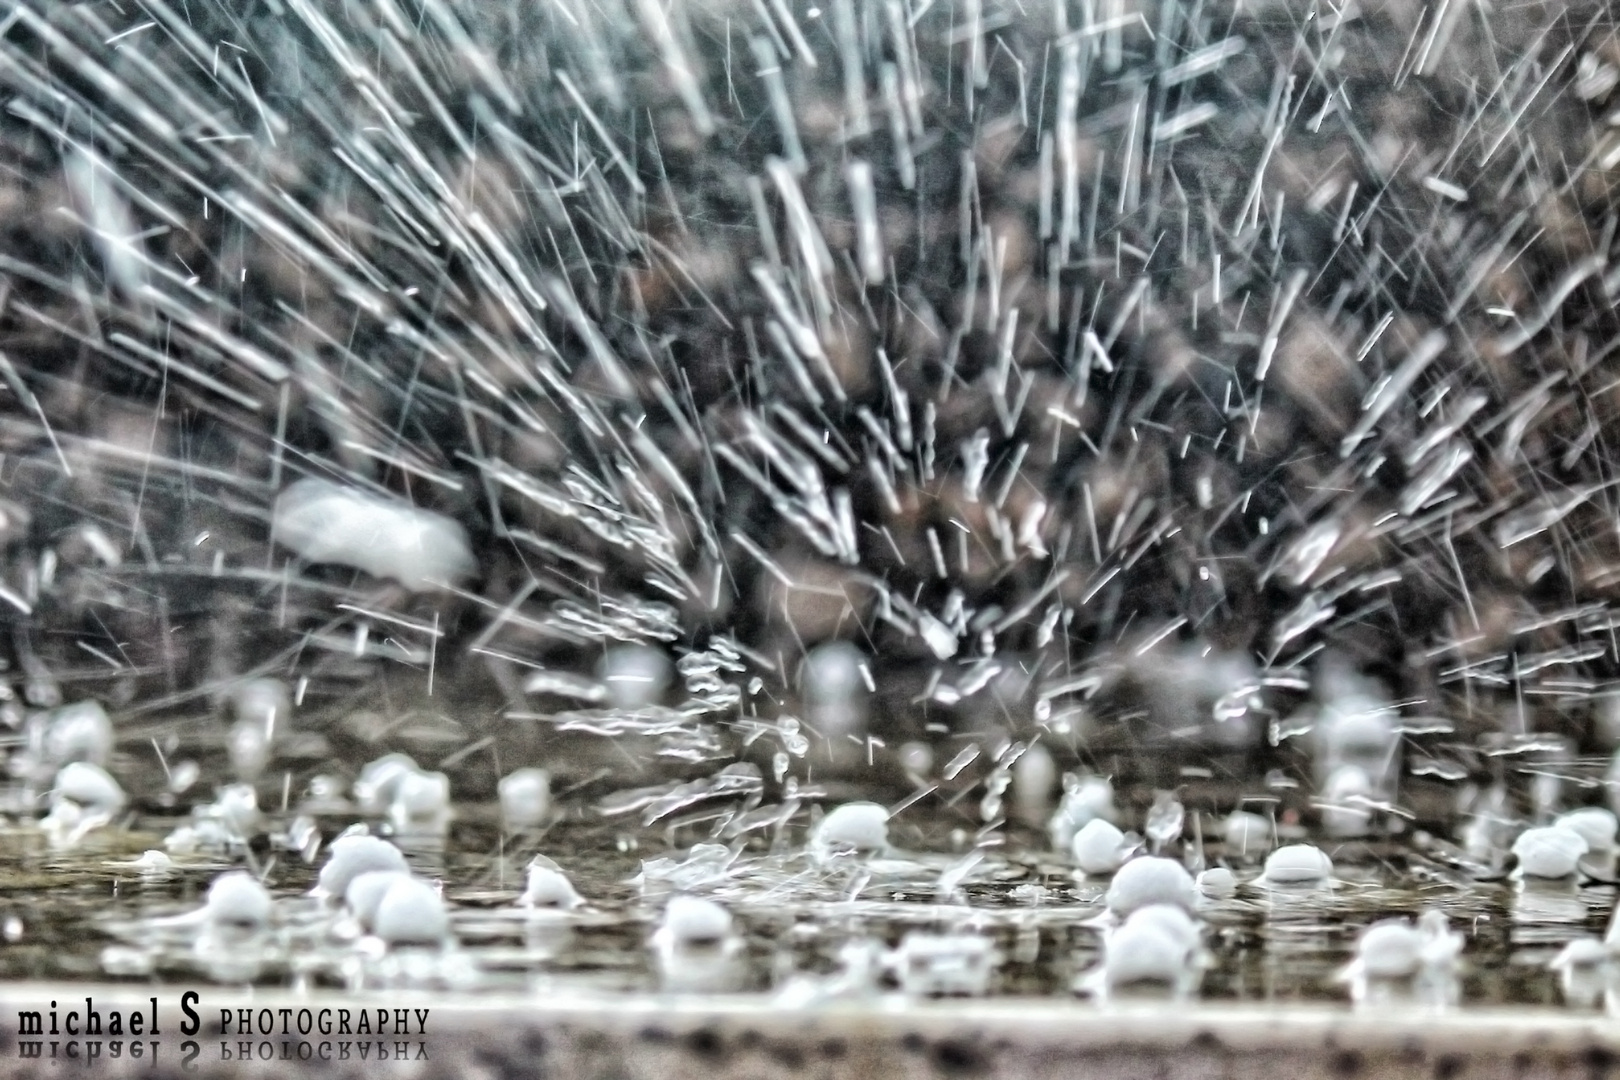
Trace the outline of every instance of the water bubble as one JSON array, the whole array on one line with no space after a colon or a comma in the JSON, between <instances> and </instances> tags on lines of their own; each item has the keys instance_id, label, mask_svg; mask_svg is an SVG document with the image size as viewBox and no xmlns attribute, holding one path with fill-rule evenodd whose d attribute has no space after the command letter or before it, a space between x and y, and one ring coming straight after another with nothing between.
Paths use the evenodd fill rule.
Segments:
<instances>
[{"instance_id":1,"label":"water bubble","mask_svg":"<svg viewBox=\"0 0 1620 1080\"><path fill-rule=\"evenodd\" d=\"M1560 879L1574 875L1582 858L1590 848L1582 835L1574 829L1562 826L1550 826L1526 829L1514 842L1511 853L1519 860L1514 876L1544 879Z\"/></svg>"},{"instance_id":2,"label":"water bubble","mask_svg":"<svg viewBox=\"0 0 1620 1080\"><path fill-rule=\"evenodd\" d=\"M709 900L678 893L671 898L650 941L663 985L670 990L718 992L736 989L743 976L740 958L744 946L741 937L734 932L730 912Z\"/></svg>"},{"instance_id":3,"label":"water bubble","mask_svg":"<svg viewBox=\"0 0 1620 1080\"><path fill-rule=\"evenodd\" d=\"M732 936L732 917L726 909L713 901L678 893L671 898L665 909L662 920L655 934L655 940L676 948L700 946L714 946Z\"/></svg>"},{"instance_id":4,"label":"water bubble","mask_svg":"<svg viewBox=\"0 0 1620 1080\"><path fill-rule=\"evenodd\" d=\"M1264 879L1267 883L1275 885L1319 885L1329 880L1333 871L1332 861L1321 849L1309 844L1296 844L1282 847L1271 853L1265 862Z\"/></svg>"},{"instance_id":5,"label":"water bubble","mask_svg":"<svg viewBox=\"0 0 1620 1080\"><path fill-rule=\"evenodd\" d=\"M1361 766L1346 764L1335 768L1322 790L1319 805L1324 830L1330 837L1345 838L1364 836L1370 831L1373 813L1370 805L1376 797L1371 779Z\"/></svg>"},{"instance_id":6,"label":"water bubble","mask_svg":"<svg viewBox=\"0 0 1620 1080\"><path fill-rule=\"evenodd\" d=\"M1100 973L1104 991L1145 983L1166 985L1179 994L1185 993L1194 987L1201 969L1201 948L1198 926L1179 905L1152 904L1137 909L1118 927L1107 933L1104 939L1104 958Z\"/></svg>"},{"instance_id":7,"label":"water bubble","mask_svg":"<svg viewBox=\"0 0 1620 1080\"><path fill-rule=\"evenodd\" d=\"M1570 829L1580 835L1592 853L1612 853L1616 846L1617 833L1620 829L1615 813L1605 808L1587 807L1568 812L1560 816L1554 823L1555 827Z\"/></svg>"},{"instance_id":8,"label":"water bubble","mask_svg":"<svg viewBox=\"0 0 1620 1080\"><path fill-rule=\"evenodd\" d=\"M1018 758L1012 768L1012 801L1017 817L1026 824L1039 825L1045 822L1051 812L1052 795L1058 779L1057 765L1050 751L1037 742Z\"/></svg>"},{"instance_id":9,"label":"water bubble","mask_svg":"<svg viewBox=\"0 0 1620 1080\"><path fill-rule=\"evenodd\" d=\"M58 771L50 795L50 810L40 824L52 846L59 849L74 847L91 831L108 825L126 804L126 796L119 784L100 766L81 761L68 763Z\"/></svg>"},{"instance_id":10,"label":"water bubble","mask_svg":"<svg viewBox=\"0 0 1620 1080\"><path fill-rule=\"evenodd\" d=\"M372 761L363 766L353 785L353 793L362 813L372 816L380 816L387 813L392 803L399 784L406 775L420 771L414 759L404 753L391 753Z\"/></svg>"}]
</instances>

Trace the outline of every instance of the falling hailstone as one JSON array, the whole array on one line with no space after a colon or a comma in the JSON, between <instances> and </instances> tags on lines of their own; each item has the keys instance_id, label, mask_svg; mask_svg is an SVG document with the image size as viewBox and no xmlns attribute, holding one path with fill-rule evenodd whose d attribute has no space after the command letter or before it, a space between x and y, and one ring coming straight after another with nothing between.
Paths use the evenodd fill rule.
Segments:
<instances>
[{"instance_id":1,"label":"falling hailstone","mask_svg":"<svg viewBox=\"0 0 1620 1080\"><path fill-rule=\"evenodd\" d=\"M550 812L551 804L550 777L546 770L532 767L516 769L498 782L498 795L503 821L508 829L534 828L542 824Z\"/></svg>"},{"instance_id":2,"label":"falling hailstone","mask_svg":"<svg viewBox=\"0 0 1620 1080\"><path fill-rule=\"evenodd\" d=\"M815 826L810 841L810 852L818 861L841 855L882 853L888 849L887 827L889 816L887 809L878 804L869 802L852 802L841 805L828 814Z\"/></svg>"},{"instance_id":3,"label":"falling hailstone","mask_svg":"<svg viewBox=\"0 0 1620 1080\"><path fill-rule=\"evenodd\" d=\"M109 824L126 804L126 796L118 782L99 766L76 760L58 770L50 796L50 810L40 825L54 848L63 849L75 847L89 832Z\"/></svg>"},{"instance_id":4,"label":"falling hailstone","mask_svg":"<svg viewBox=\"0 0 1620 1080\"><path fill-rule=\"evenodd\" d=\"M555 862L544 856L536 855L529 865L525 890L518 899L518 905L539 910L570 911L583 905L584 901L580 896L567 876Z\"/></svg>"},{"instance_id":5,"label":"falling hailstone","mask_svg":"<svg viewBox=\"0 0 1620 1080\"><path fill-rule=\"evenodd\" d=\"M274 506L272 530L274 539L311 563L349 566L377 577L396 580L414 592L440 588L475 573L477 565L463 528L450 518L394 500L313 477L295 482L281 493Z\"/></svg>"}]
</instances>

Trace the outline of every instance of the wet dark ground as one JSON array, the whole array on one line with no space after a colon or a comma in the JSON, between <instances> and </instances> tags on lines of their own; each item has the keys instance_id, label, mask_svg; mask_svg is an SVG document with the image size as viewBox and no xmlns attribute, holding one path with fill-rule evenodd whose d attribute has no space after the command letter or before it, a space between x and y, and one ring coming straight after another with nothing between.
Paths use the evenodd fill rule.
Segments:
<instances>
[{"instance_id":1,"label":"wet dark ground","mask_svg":"<svg viewBox=\"0 0 1620 1080\"><path fill-rule=\"evenodd\" d=\"M899 852L878 867L826 869L810 864L790 829L773 850L762 840L713 872L678 865L695 839L678 829L649 834L599 823L564 822L544 832L504 835L482 808L466 808L443 840L401 838L414 869L443 883L457 938L451 982L467 994L528 989L593 994L668 989L646 942L665 897L678 889L712 897L732 909L746 933L746 962L735 989L769 993L797 977L833 974L841 945L865 937L893 948L908 931L989 934L999 951L993 995L1069 996L1075 977L1098 961L1101 882L1077 880L1064 859L1045 853L1039 834L1011 830L1006 844L986 849L951 895L940 895L939 878L973 851L971 835L897 822L891 837ZM1203 1000L1237 1002L1348 1001L1349 989L1339 978L1360 929L1379 919L1439 907L1466 939L1459 985L1462 1005L1567 1005L1547 962L1574 936L1603 933L1616 898L1613 884L1528 888L1455 865L1449 847L1422 834L1400 842L1323 843L1334 859L1337 884L1330 890L1276 894L1250 884L1204 911L1209 962L1200 988ZM237 857L176 857L173 870L147 874L129 864L185 818L139 817L126 828L101 830L74 853L51 852L39 832L23 826L0 831L0 979L182 983L241 982L154 929L152 919L196 909L214 875L243 861L260 872L282 902L283 923L308 922L317 905L305 896L316 870L296 853L262 844ZM262 986L345 986L343 949L304 945L267 948L251 983ZM541 851L565 868L589 906L569 916L528 920L514 906L529 858ZM1251 882L1259 867L1234 860L1240 881ZM352 818L322 822L328 840ZM1211 863L1224 862L1218 843L1204 849ZM271 820L270 836L284 830L289 818Z\"/></svg>"}]
</instances>

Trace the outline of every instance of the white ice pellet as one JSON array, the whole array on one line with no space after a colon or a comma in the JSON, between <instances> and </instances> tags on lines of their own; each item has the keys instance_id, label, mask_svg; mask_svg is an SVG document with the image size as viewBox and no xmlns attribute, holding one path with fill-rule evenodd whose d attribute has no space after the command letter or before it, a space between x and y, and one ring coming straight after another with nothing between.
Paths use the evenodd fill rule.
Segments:
<instances>
[{"instance_id":1,"label":"white ice pellet","mask_svg":"<svg viewBox=\"0 0 1620 1080\"><path fill-rule=\"evenodd\" d=\"M1223 867L1214 867L1201 872L1196 879L1197 890L1206 898L1216 900L1232 898L1237 892L1237 879L1231 870Z\"/></svg>"},{"instance_id":2,"label":"white ice pellet","mask_svg":"<svg viewBox=\"0 0 1620 1080\"><path fill-rule=\"evenodd\" d=\"M379 870L409 870L405 858L397 847L380 838L364 835L339 836L329 847L327 860L317 879L317 889L326 896L343 897L350 883L362 873Z\"/></svg>"},{"instance_id":3,"label":"white ice pellet","mask_svg":"<svg viewBox=\"0 0 1620 1080\"><path fill-rule=\"evenodd\" d=\"M1027 824L1038 826L1046 820L1051 811L1052 794L1058 778L1057 763L1045 746L1035 743L1012 766L1011 789L1013 806L1019 818Z\"/></svg>"},{"instance_id":4,"label":"white ice pellet","mask_svg":"<svg viewBox=\"0 0 1620 1080\"><path fill-rule=\"evenodd\" d=\"M1177 987L1186 986L1197 972L1199 947L1197 929L1179 908L1157 905L1143 908L1104 938L1103 976L1109 989L1143 982L1162 983ZM1185 922L1176 921L1170 912L1181 913Z\"/></svg>"},{"instance_id":5,"label":"white ice pellet","mask_svg":"<svg viewBox=\"0 0 1620 1080\"><path fill-rule=\"evenodd\" d=\"M87 812L111 815L122 809L126 801L125 793L116 780L100 766L82 761L74 761L65 765L58 771L51 793L51 803L53 810L64 801L73 803Z\"/></svg>"},{"instance_id":6,"label":"white ice pellet","mask_svg":"<svg viewBox=\"0 0 1620 1080\"><path fill-rule=\"evenodd\" d=\"M239 778L250 781L257 778L269 764L277 731L288 723L292 714L291 693L283 681L271 678L256 678L245 681L233 693L231 703L236 719L229 736L228 751L232 767Z\"/></svg>"},{"instance_id":7,"label":"white ice pellet","mask_svg":"<svg viewBox=\"0 0 1620 1080\"><path fill-rule=\"evenodd\" d=\"M1266 883L1287 885L1318 884L1330 879L1333 869L1331 859L1321 849L1309 844L1296 844L1278 848L1266 860L1263 876Z\"/></svg>"},{"instance_id":8,"label":"white ice pellet","mask_svg":"<svg viewBox=\"0 0 1620 1080\"><path fill-rule=\"evenodd\" d=\"M1132 845L1128 844L1124 834L1113 824L1101 818L1094 818L1083 826L1074 836L1071 847L1075 861L1082 871L1090 875L1103 875L1112 873L1119 869L1130 853Z\"/></svg>"},{"instance_id":9,"label":"white ice pellet","mask_svg":"<svg viewBox=\"0 0 1620 1080\"><path fill-rule=\"evenodd\" d=\"M1590 852L1603 853L1614 851L1616 845L1617 829L1620 829L1615 813L1607 809L1598 807L1585 807L1562 814L1554 823L1554 827L1567 828L1579 834L1586 843Z\"/></svg>"},{"instance_id":10,"label":"white ice pellet","mask_svg":"<svg viewBox=\"0 0 1620 1080\"><path fill-rule=\"evenodd\" d=\"M567 876L555 862L543 856L536 856L529 865L526 889L518 900L519 904L527 907L568 911L580 906L584 903Z\"/></svg>"},{"instance_id":11,"label":"white ice pellet","mask_svg":"<svg viewBox=\"0 0 1620 1080\"><path fill-rule=\"evenodd\" d=\"M1190 950L1200 944L1201 935L1200 926L1196 919L1183 908L1174 904L1151 904L1135 910L1126 920L1126 924L1150 925L1181 940Z\"/></svg>"},{"instance_id":12,"label":"white ice pellet","mask_svg":"<svg viewBox=\"0 0 1620 1080\"><path fill-rule=\"evenodd\" d=\"M256 789L248 784L232 784L220 790L215 802L204 808L206 815L223 823L236 835L243 838L249 837L256 831L261 819Z\"/></svg>"},{"instance_id":13,"label":"white ice pellet","mask_svg":"<svg viewBox=\"0 0 1620 1080\"><path fill-rule=\"evenodd\" d=\"M204 909L205 918L211 923L241 929L260 929L269 923L273 906L271 894L255 876L243 871L234 871L222 875L214 880L209 889Z\"/></svg>"},{"instance_id":14,"label":"white ice pellet","mask_svg":"<svg viewBox=\"0 0 1620 1080\"><path fill-rule=\"evenodd\" d=\"M1171 904L1192 912L1199 897L1192 876L1179 862L1163 857L1139 857L1124 864L1115 874L1106 895L1107 908L1116 916L1123 917L1141 908L1154 904Z\"/></svg>"},{"instance_id":15,"label":"white ice pellet","mask_svg":"<svg viewBox=\"0 0 1620 1080\"><path fill-rule=\"evenodd\" d=\"M626 644L607 649L597 667L598 676L606 690L609 705L616 708L637 709L661 703L673 679L673 666L666 652L646 645Z\"/></svg>"},{"instance_id":16,"label":"white ice pellet","mask_svg":"<svg viewBox=\"0 0 1620 1080\"><path fill-rule=\"evenodd\" d=\"M1393 919L1376 923L1366 928L1358 938L1352 972L1371 978L1403 978L1416 974L1423 964L1424 934L1406 919Z\"/></svg>"},{"instance_id":17,"label":"white ice pellet","mask_svg":"<svg viewBox=\"0 0 1620 1080\"><path fill-rule=\"evenodd\" d=\"M1048 830L1054 850L1064 851L1069 849L1076 832L1092 819L1101 818L1111 821L1117 820L1118 812L1114 805L1114 793L1112 785L1106 778L1088 776L1079 778L1065 777L1065 792L1048 824Z\"/></svg>"},{"instance_id":18,"label":"white ice pellet","mask_svg":"<svg viewBox=\"0 0 1620 1080\"><path fill-rule=\"evenodd\" d=\"M414 878L407 877L397 880L387 889L378 905L372 927L373 934L391 944L439 944L444 942L449 933L449 920L445 905L438 891L428 883Z\"/></svg>"},{"instance_id":19,"label":"white ice pellet","mask_svg":"<svg viewBox=\"0 0 1620 1080\"><path fill-rule=\"evenodd\" d=\"M292 714L292 695L286 683L280 679L261 677L246 680L236 688L231 698L232 709L237 720L257 722L272 730L288 721Z\"/></svg>"},{"instance_id":20,"label":"white ice pellet","mask_svg":"<svg viewBox=\"0 0 1620 1080\"><path fill-rule=\"evenodd\" d=\"M462 526L448 517L411 506L407 503L316 478L299 479L280 494L273 509L272 534L275 540L310 562L350 566L377 577L396 580L414 592L441 588L475 572L477 564Z\"/></svg>"},{"instance_id":21,"label":"white ice pellet","mask_svg":"<svg viewBox=\"0 0 1620 1080\"><path fill-rule=\"evenodd\" d=\"M47 761L56 764L80 761L103 766L110 755L114 744L114 732L104 707L97 701L82 701L60 707L54 712L47 723L44 734L44 750Z\"/></svg>"},{"instance_id":22,"label":"white ice pellet","mask_svg":"<svg viewBox=\"0 0 1620 1080\"><path fill-rule=\"evenodd\" d=\"M232 725L227 740L227 753L233 771L240 780L249 781L257 779L269 765L272 757L271 736L260 721L240 720Z\"/></svg>"},{"instance_id":23,"label":"white ice pellet","mask_svg":"<svg viewBox=\"0 0 1620 1080\"><path fill-rule=\"evenodd\" d=\"M401 774L388 810L388 818L399 832L441 831L448 825L450 808L450 782L445 773L411 770Z\"/></svg>"},{"instance_id":24,"label":"white ice pellet","mask_svg":"<svg viewBox=\"0 0 1620 1080\"><path fill-rule=\"evenodd\" d=\"M665 909L662 920L654 935L655 944L664 949L704 948L720 945L732 937L732 917L726 909L709 900L684 894L677 894L671 898Z\"/></svg>"},{"instance_id":25,"label":"white ice pellet","mask_svg":"<svg viewBox=\"0 0 1620 1080\"><path fill-rule=\"evenodd\" d=\"M398 882L411 878L408 871L396 869L392 870L372 870L356 875L348 884L344 893L344 903L358 924L368 932L374 929L376 914L386 893Z\"/></svg>"},{"instance_id":26,"label":"white ice pellet","mask_svg":"<svg viewBox=\"0 0 1620 1080\"><path fill-rule=\"evenodd\" d=\"M810 842L812 851L821 856L850 853L873 853L885 851L888 846L887 828L889 817L888 810L880 804L869 802L850 802L836 808L825 816L814 828Z\"/></svg>"},{"instance_id":27,"label":"white ice pellet","mask_svg":"<svg viewBox=\"0 0 1620 1080\"><path fill-rule=\"evenodd\" d=\"M374 816L386 814L392 803L400 782L406 775L420 771L414 759L402 753L391 753L372 761L363 766L353 785L353 795L362 813Z\"/></svg>"},{"instance_id":28,"label":"white ice pellet","mask_svg":"<svg viewBox=\"0 0 1620 1080\"><path fill-rule=\"evenodd\" d=\"M1588 853L1589 846L1580 833L1571 828L1556 825L1528 829L1515 840L1511 852L1519 861L1513 876L1546 879L1560 879L1574 874L1582 857Z\"/></svg>"},{"instance_id":29,"label":"white ice pellet","mask_svg":"<svg viewBox=\"0 0 1620 1080\"><path fill-rule=\"evenodd\" d=\"M1370 830L1372 818L1370 803L1377 798L1372 782L1366 771L1358 765L1345 764L1335 768L1322 789L1319 802L1323 830L1330 836L1340 838L1362 837Z\"/></svg>"},{"instance_id":30,"label":"white ice pellet","mask_svg":"<svg viewBox=\"0 0 1620 1080\"><path fill-rule=\"evenodd\" d=\"M1274 825L1268 818L1248 811L1235 810L1222 823L1222 836L1228 858L1253 859L1258 860L1268 854L1274 845Z\"/></svg>"},{"instance_id":31,"label":"white ice pellet","mask_svg":"<svg viewBox=\"0 0 1620 1080\"><path fill-rule=\"evenodd\" d=\"M527 767L516 769L498 782L498 796L504 823L510 829L532 828L541 824L549 813L551 804L550 775L545 769Z\"/></svg>"},{"instance_id":32,"label":"white ice pellet","mask_svg":"<svg viewBox=\"0 0 1620 1080\"><path fill-rule=\"evenodd\" d=\"M866 693L866 684L860 670L867 661L865 654L850 642L840 640L821 644L809 650L802 661L800 672L800 684L806 703L810 705L841 705L849 702Z\"/></svg>"}]
</instances>

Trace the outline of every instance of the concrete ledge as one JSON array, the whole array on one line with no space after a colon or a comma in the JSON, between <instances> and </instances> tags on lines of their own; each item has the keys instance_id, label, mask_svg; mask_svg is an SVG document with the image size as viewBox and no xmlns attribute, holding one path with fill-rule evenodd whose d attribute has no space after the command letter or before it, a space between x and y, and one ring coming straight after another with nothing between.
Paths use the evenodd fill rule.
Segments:
<instances>
[{"instance_id":1,"label":"concrete ledge","mask_svg":"<svg viewBox=\"0 0 1620 1080\"><path fill-rule=\"evenodd\" d=\"M1620 1075L1620 1020L1539 1008L1432 1015L1414 1011L1370 1013L1332 1007L1135 1004L1108 1008L1044 1000L845 1003L790 1013L759 999L620 997L553 999L511 996L453 1000L449 995L415 992L356 995L227 992L201 985L183 1002L186 988L14 983L0 986L0 1077L42 1077L84 1072L104 1076L348 1076L621 1078L625 1080L776 1080L806 1078L1073 1080L1268 1080L1352 1080L1363 1077L1439 1080L1595 1080ZM69 1025L83 1032L86 996L101 1019L102 1036L68 1035ZM22 1035L20 1014L41 1012L41 1034ZM129 1035L131 1012L142 1013L142 1035ZM110 1034L112 1012L120 1013L123 1036ZM239 1032L242 1010L249 1010L249 1032ZM158 1035L150 1034L155 995ZM49 1035L54 1000L58 1035ZM222 1031L222 1009L232 1014Z\"/></svg>"}]
</instances>

